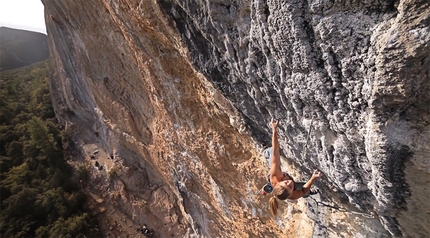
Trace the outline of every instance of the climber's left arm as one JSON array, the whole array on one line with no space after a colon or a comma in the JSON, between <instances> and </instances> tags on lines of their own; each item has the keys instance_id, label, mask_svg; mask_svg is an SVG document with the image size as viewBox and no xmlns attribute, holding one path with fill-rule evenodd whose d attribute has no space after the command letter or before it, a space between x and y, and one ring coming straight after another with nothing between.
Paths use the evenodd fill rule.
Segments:
<instances>
[{"instance_id":1,"label":"climber's left arm","mask_svg":"<svg viewBox=\"0 0 430 238\"><path fill-rule=\"evenodd\" d=\"M312 185L315 181L323 176L323 175L320 171L316 170L314 170L314 172L312 176L306 183L301 190L294 190L290 196L289 195L288 199L297 199L301 197L302 197L310 192L310 189Z\"/></svg>"}]
</instances>

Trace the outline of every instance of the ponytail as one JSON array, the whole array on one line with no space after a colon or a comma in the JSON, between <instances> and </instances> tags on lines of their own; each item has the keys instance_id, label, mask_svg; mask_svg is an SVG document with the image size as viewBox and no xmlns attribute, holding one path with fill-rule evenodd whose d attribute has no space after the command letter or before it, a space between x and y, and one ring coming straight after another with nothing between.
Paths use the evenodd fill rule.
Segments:
<instances>
[{"instance_id":1,"label":"ponytail","mask_svg":"<svg viewBox=\"0 0 430 238\"><path fill-rule=\"evenodd\" d=\"M272 196L269 200L270 208L272 215L275 216L277 215L278 206L278 202L275 196Z\"/></svg>"},{"instance_id":2,"label":"ponytail","mask_svg":"<svg viewBox=\"0 0 430 238\"><path fill-rule=\"evenodd\" d=\"M277 215L278 205L278 199L283 200L287 199L290 195L288 192L288 190L284 188L278 183L273 189L272 193L273 195L269 200L270 209L273 216L275 216Z\"/></svg>"}]
</instances>

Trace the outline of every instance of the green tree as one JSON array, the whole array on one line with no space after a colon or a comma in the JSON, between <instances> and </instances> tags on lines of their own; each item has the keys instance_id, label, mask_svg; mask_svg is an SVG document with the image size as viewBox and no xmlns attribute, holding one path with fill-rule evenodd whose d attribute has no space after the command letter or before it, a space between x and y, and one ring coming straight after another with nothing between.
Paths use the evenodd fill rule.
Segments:
<instances>
[{"instance_id":1,"label":"green tree","mask_svg":"<svg viewBox=\"0 0 430 238\"><path fill-rule=\"evenodd\" d=\"M30 66L1 72L0 77L0 184L0 237L80 237L97 236L97 222L86 207L86 196L80 189L78 179L81 175L74 176L72 168L67 162L68 156L63 149L63 143L66 149L71 149L70 134L60 130L51 105L49 93L49 65L46 61Z\"/></svg>"}]
</instances>

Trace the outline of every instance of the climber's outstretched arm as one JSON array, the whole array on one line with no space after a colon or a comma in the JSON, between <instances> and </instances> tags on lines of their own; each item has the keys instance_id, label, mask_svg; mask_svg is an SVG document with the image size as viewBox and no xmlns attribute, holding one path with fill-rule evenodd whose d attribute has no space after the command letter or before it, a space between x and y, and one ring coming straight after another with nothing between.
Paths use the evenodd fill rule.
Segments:
<instances>
[{"instance_id":1,"label":"climber's outstretched arm","mask_svg":"<svg viewBox=\"0 0 430 238\"><path fill-rule=\"evenodd\" d=\"M297 199L301 197L302 197L310 192L310 189L313 183L323 175L320 171L316 170L314 170L312 177L306 183L301 190L294 190L289 199Z\"/></svg>"},{"instance_id":2,"label":"climber's outstretched arm","mask_svg":"<svg viewBox=\"0 0 430 238\"><path fill-rule=\"evenodd\" d=\"M277 178L282 179L283 175L282 176L280 157L279 147L278 134L277 130L278 122L273 119L271 120L272 134L272 147L273 151L272 154L272 158L270 158L272 161L270 171L271 182L272 181L272 177L276 177Z\"/></svg>"}]
</instances>

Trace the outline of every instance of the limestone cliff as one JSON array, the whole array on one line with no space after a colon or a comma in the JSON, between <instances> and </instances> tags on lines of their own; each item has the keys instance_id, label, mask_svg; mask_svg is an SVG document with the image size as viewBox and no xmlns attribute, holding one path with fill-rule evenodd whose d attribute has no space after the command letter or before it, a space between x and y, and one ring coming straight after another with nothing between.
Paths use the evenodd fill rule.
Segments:
<instances>
[{"instance_id":1,"label":"limestone cliff","mask_svg":"<svg viewBox=\"0 0 430 238\"><path fill-rule=\"evenodd\" d=\"M81 154L74 159L77 167L88 164L91 176L85 187L101 220L101 229L105 236L125 237L135 235L134 226L145 224L156 231L156 237L424 237L430 233L430 205L427 197L430 193L430 76L430 6L427 0L371 1L221 0L204 1L196 0L41 0L44 4L54 79L51 83L52 96L58 118L71 133ZM280 139L283 155L283 168L299 180L307 180L314 168L320 169L326 176L315 185L321 190L320 195L282 204L280 216L272 217L268 209L268 199L256 193L264 183L267 170L261 150L270 144L270 130L268 123L272 116L280 120Z\"/></svg>"}]
</instances>

